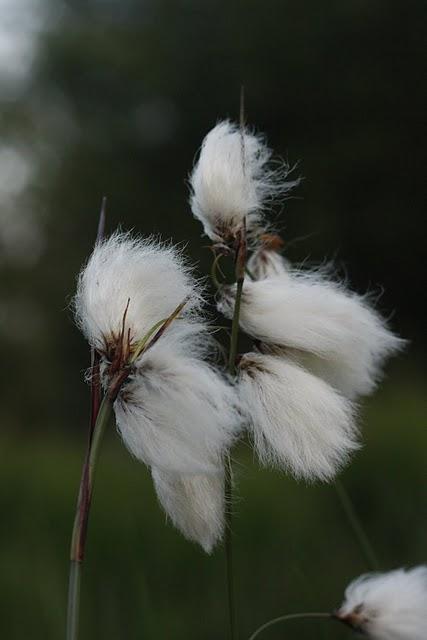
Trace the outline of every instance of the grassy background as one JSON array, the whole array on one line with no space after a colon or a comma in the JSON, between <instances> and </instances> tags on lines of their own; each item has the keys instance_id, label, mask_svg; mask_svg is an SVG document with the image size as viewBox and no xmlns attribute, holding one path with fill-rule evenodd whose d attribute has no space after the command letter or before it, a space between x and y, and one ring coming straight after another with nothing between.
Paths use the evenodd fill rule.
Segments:
<instances>
[{"instance_id":1,"label":"grassy background","mask_svg":"<svg viewBox=\"0 0 427 640\"><path fill-rule=\"evenodd\" d=\"M129 640L162 638L211 640L226 637L227 622L224 589L224 553L220 547L210 558L184 539L166 522L155 498L147 470L129 456L116 434L110 434L103 450L96 484L82 594L82 639L96 638ZM238 492L234 507L235 560L241 638L246 638L254 628L271 617L284 613L306 610L329 610L339 604L345 585L367 567L344 518L333 487L300 485L280 474L258 468L245 444L236 453ZM62 636L64 630L69 539L84 443L83 425L78 439L67 438L59 431L48 438L17 439L11 434L2 438L0 508L3 515L0 550L0 597L2 604L0 636L12 640L26 638L56 639ZM397 366L379 393L367 402L362 413L364 447L341 477L353 498L384 568L422 562L426 556L425 533L427 526L425 467L427 401L423 398L421 380L416 383ZM327 622L305 621L271 629L265 638L347 638L351 632Z\"/></svg>"},{"instance_id":2,"label":"grassy background","mask_svg":"<svg viewBox=\"0 0 427 640\"><path fill-rule=\"evenodd\" d=\"M190 216L186 180L201 140L218 118L238 117L240 84L245 84L247 123L264 133L277 154L299 164L296 173L305 177L294 198L276 207L271 217L286 241L286 256L295 263L317 264L333 258L356 292L383 291L378 307L398 333L411 341L412 347L394 363L380 392L364 405L362 420L365 445L343 476L385 568L422 562L427 554L425 361L427 348L424 313L425 213L425 156L418 136L425 119L426 85L422 83L426 3L419 0L335 0L331 2L278 0L184 0L1 0L0 48L14 32L17 44L34 47L23 75L11 76L20 56L10 53L0 64L0 345L1 352L0 455L0 638L61 639L64 630L69 540L86 437L88 390L81 381L88 360L87 345L74 325L67 306L75 290L75 277L93 244L101 198L108 195L108 232L120 225L184 244L201 275L208 273L211 257L199 224ZM165 523L145 469L128 455L117 436L111 433L102 455L95 493L83 587L82 639L226 639L223 549L208 558ZM246 446L237 451L239 496L234 506L235 551L241 640L261 622L284 612L336 607L349 580L365 570L363 558L344 519L332 486L307 487L255 465ZM269 637L332 640L351 636L347 630L308 620L269 631Z\"/></svg>"}]
</instances>

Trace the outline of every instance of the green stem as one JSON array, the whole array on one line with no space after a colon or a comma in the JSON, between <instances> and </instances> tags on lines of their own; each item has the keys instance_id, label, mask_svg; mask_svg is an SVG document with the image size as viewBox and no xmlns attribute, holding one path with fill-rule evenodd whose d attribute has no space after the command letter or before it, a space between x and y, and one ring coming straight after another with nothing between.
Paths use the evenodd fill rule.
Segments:
<instances>
[{"instance_id":1,"label":"green stem","mask_svg":"<svg viewBox=\"0 0 427 640\"><path fill-rule=\"evenodd\" d=\"M375 571L379 569L379 563L377 557L355 509L352 501L343 484L338 480L336 480L334 485L341 505L346 515L354 535L361 549L369 568Z\"/></svg>"},{"instance_id":2,"label":"green stem","mask_svg":"<svg viewBox=\"0 0 427 640\"><path fill-rule=\"evenodd\" d=\"M90 510L96 464L99 456L101 441L112 416L113 401L107 393L102 402L99 409L91 440L89 442L85 461L83 467L80 485L78 501L75 516L71 543L70 562L70 569L66 640L77 640L78 634L81 566L84 559L88 521Z\"/></svg>"},{"instance_id":3,"label":"green stem","mask_svg":"<svg viewBox=\"0 0 427 640\"><path fill-rule=\"evenodd\" d=\"M188 295L168 317L161 320L156 323L137 344L135 351L131 359L129 364L133 364L141 354L144 351L148 350L159 339L172 323L174 320L178 319L179 314L187 303L189 299Z\"/></svg>"},{"instance_id":4,"label":"green stem","mask_svg":"<svg viewBox=\"0 0 427 640\"><path fill-rule=\"evenodd\" d=\"M246 273L249 277L250 279L254 281L255 279L254 275L253 274L249 269L250 268L246 267Z\"/></svg>"},{"instance_id":5,"label":"green stem","mask_svg":"<svg viewBox=\"0 0 427 640\"><path fill-rule=\"evenodd\" d=\"M71 640L78 638L78 625L79 619L80 597L81 567L81 563L71 559L70 564L69 582L68 599L67 624L67 640Z\"/></svg>"},{"instance_id":6,"label":"green stem","mask_svg":"<svg viewBox=\"0 0 427 640\"><path fill-rule=\"evenodd\" d=\"M220 289L222 285L218 278L217 273L218 271L223 278L225 277L221 270L220 265L220 261L222 256L221 254L217 254L214 259L212 263L211 270L211 278L214 285L217 290L219 290Z\"/></svg>"},{"instance_id":7,"label":"green stem","mask_svg":"<svg viewBox=\"0 0 427 640\"><path fill-rule=\"evenodd\" d=\"M297 613L295 614L290 614L278 617L267 622L260 627L250 636L249 640L253 640L257 637L266 629L278 623L290 620L300 619L327 618L331 619L334 617L328 613Z\"/></svg>"},{"instance_id":8,"label":"green stem","mask_svg":"<svg viewBox=\"0 0 427 640\"><path fill-rule=\"evenodd\" d=\"M232 465L230 456L228 455L226 461L224 494L225 492L225 521L226 525L225 532L226 575L227 585L228 607L229 618L230 636L231 640L237 640L238 636L237 629L235 596L233 562L232 529Z\"/></svg>"}]
</instances>

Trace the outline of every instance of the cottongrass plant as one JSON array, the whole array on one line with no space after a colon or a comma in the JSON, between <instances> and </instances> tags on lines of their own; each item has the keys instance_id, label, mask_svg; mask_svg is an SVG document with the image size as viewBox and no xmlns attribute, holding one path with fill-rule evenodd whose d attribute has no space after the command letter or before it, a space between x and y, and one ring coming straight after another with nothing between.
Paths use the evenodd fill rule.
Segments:
<instances>
[{"instance_id":1,"label":"cottongrass plant","mask_svg":"<svg viewBox=\"0 0 427 640\"><path fill-rule=\"evenodd\" d=\"M205 233L213 242L227 245L232 244L241 233L245 223L249 237L256 237L265 227L265 212L275 198L286 195L294 185L296 181L288 181L289 166L284 162L272 163L272 152L261 135L253 133L243 123L239 125L227 120L218 123L207 135L203 141L198 160L192 172L190 179L191 194L190 205L194 216L202 223Z\"/></svg>"},{"instance_id":2,"label":"cottongrass plant","mask_svg":"<svg viewBox=\"0 0 427 640\"><path fill-rule=\"evenodd\" d=\"M404 343L389 330L384 320L372 306L368 296L360 296L348 290L343 283L334 281L318 270L313 272L289 269L281 274L246 283L241 301L240 324L245 333L264 343L282 347L304 366L336 387L346 396L352 399L371 393L381 377L382 366L386 359L401 348ZM235 296L235 287L228 287L225 291L219 308L227 317L231 317Z\"/></svg>"},{"instance_id":3,"label":"cottongrass plant","mask_svg":"<svg viewBox=\"0 0 427 640\"><path fill-rule=\"evenodd\" d=\"M175 247L117 232L98 245L80 275L75 301L76 319L89 342L101 356L101 379L107 395L111 395L118 428L125 444L133 455L150 467L174 473L213 474L220 473L223 453L231 444L238 419L234 407L234 397L226 381L203 359L206 349L207 325L201 312L202 292Z\"/></svg>"},{"instance_id":4,"label":"cottongrass plant","mask_svg":"<svg viewBox=\"0 0 427 640\"><path fill-rule=\"evenodd\" d=\"M374 573L362 575L349 584L345 591L344 601L340 607L331 613L315 612L291 614L281 616L269 621L260 627L250 636L249 640L254 640L262 635L264 631L277 624L294 620L309 619L330 619L343 623L358 633L371 640L427 640L427 566L419 566L411 569L399 569L384 573Z\"/></svg>"},{"instance_id":5,"label":"cottongrass plant","mask_svg":"<svg viewBox=\"0 0 427 640\"><path fill-rule=\"evenodd\" d=\"M207 134L190 177L190 207L212 243L213 260L211 272L218 312L232 322L226 371L211 361L216 347L204 307L207 293L178 248L154 239L117 231L106 239L100 232L94 250L79 275L74 305L76 321L92 349L92 365L89 376L92 392L92 414L88 450L83 470L72 538L67 640L77 640L80 570L84 556L95 469L104 432L113 417L127 450L150 469L156 494L168 518L186 538L199 544L208 553L225 538L230 639L237 640L238 630L234 591L232 528L233 475L231 450L246 430L261 464L278 468L300 480L337 482L336 476L360 445L356 401L373 391L380 380L386 359L404 347L404 341L394 335L368 296L357 295L325 269L297 269L282 255L283 243L269 220L269 210L298 184L298 179L289 180L289 165L274 158L263 137L246 127L242 106L240 124L222 120ZM365 576L348 587L344 604L336 613L289 614L267 622L252 635L252 639L277 622L300 618L333 618L365 633L374 640L421 640L425 623L426 568ZM335 484L346 514L372 568L377 559L343 485ZM239 335L244 333L253 344L247 353L238 354ZM222 268L227 260L234 274L231 283L223 274Z\"/></svg>"},{"instance_id":6,"label":"cottongrass plant","mask_svg":"<svg viewBox=\"0 0 427 640\"><path fill-rule=\"evenodd\" d=\"M238 394L252 433L256 450L261 461L268 464L272 462L299 477L331 479L357 447L354 399L373 391L380 378L383 362L404 345L392 332L367 298L349 291L344 284L329 279L320 270L304 271L294 269L279 253L280 239L267 232L270 226L265 213L266 206L279 196L288 193L297 181L286 182L287 166L271 169L271 154L262 137L253 135L241 122L240 127L225 121L216 125L203 142L199 158L190 178L191 192L190 203L195 217L202 221L205 232L214 242L215 260L224 255L233 257L236 267L236 284L220 286L217 309L233 322L231 352L234 359L236 329L240 329L254 340L255 350L241 357L238 368ZM247 261L248 248L254 249Z\"/></svg>"},{"instance_id":7,"label":"cottongrass plant","mask_svg":"<svg viewBox=\"0 0 427 640\"><path fill-rule=\"evenodd\" d=\"M299 479L332 481L359 446L356 399L372 392L380 380L385 361L404 346L404 342L392 333L368 296L360 296L349 290L345 283L332 278L325 269L303 270L294 268L281 253L284 244L269 222L268 214L275 201L286 196L299 180L288 180L289 168L285 163L275 160L263 137L255 134L245 126L242 107L239 126L228 121L219 122L205 137L195 166L190 177L190 203L193 214L202 224L206 235L211 239L213 253L212 278L217 290L217 310L232 322L229 357L229 372L235 384L241 410L259 460L262 464L279 468ZM337 491L355 534L370 564L376 566L376 558L345 489L337 482ZM233 594L231 512L227 520L226 536L231 639L238 638ZM237 346L239 330L253 340L253 350L237 357ZM231 284L221 279L221 262L227 258L234 264L235 282ZM232 471L226 477L226 502L232 503Z\"/></svg>"},{"instance_id":8,"label":"cottongrass plant","mask_svg":"<svg viewBox=\"0 0 427 640\"><path fill-rule=\"evenodd\" d=\"M234 393L224 376L205 360L212 345L203 311L203 291L180 252L172 246L154 240L117 232L107 239L98 241L92 254L80 274L74 302L76 321L99 359L99 380L104 393L91 439L88 474L89 480L80 492L72 543L67 636L69 640L77 638L80 567L84 557L85 536L96 460L102 436L113 413L122 439L131 453L150 468L159 500L166 513L187 538L199 543L207 553L222 538L224 526L224 456L234 439L240 420Z\"/></svg>"},{"instance_id":9,"label":"cottongrass plant","mask_svg":"<svg viewBox=\"0 0 427 640\"><path fill-rule=\"evenodd\" d=\"M262 464L285 469L297 478L328 480L334 477L339 469L347 462L351 453L358 448L353 406L346 398L324 381L280 353L272 355L256 352L244 354L239 363L239 395L258 458Z\"/></svg>"},{"instance_id":10,"label":"cottongrass plant","mask_svg":"<svg viewBox=\"0 0 427 640\"><path fill-rule=\"evenodd\" d=\"M427 636L427 566L419 566L411 569L399 569L385 573L376 573L363 575L352 582L346 589L344 602L334 615L339 620L347 624L355 630L364 634L374 640L425 640Z\"/></svg>"},{"instance_id":11,"label":"cottongrass plant","mask_svg":"<svg viewBox=\"0 0 427 640\"><path fill-rule=\"evenodd\" d=\"M296 182L287 180L289 166L282 162L272 162L272 153L262 136L254 134L244 125L243 100L242 95L240 121L239 125L226 120L218 123L207 135L203 141L197 161L190 176L190 204L193 215L202 223L205 234L213 241L212 249L215 257L212 268L213 281L218 284L217 271L221 257L227 256L233 259L236 295L233 307L228 367L229 375L235 380L236 367L240 304L245 276L248 244L257 243L257 238L266 228L266 212L276 197L287 195ZM230 635L232 640L237 639L237 622L235 610L232 539L232 475L231 458L228 457L225 480L226 530L227 587L229 607Z\"/></svg>"}]
</instances>

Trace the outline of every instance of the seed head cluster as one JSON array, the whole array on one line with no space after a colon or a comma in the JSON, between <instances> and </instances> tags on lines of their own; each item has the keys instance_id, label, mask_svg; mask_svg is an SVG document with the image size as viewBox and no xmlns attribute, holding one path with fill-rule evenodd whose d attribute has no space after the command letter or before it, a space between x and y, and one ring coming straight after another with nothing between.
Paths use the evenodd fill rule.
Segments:
<instances>
[{"instance_id":1,"label":"seed head cluster","mask_svg":"<svg viewBox=\"0 0 427 640\"><path fill-rule=\"evenodd\" d=\"M125 381L115 398L114 409L118 429L126 446L133 455L150 467L160 502L171 519L187 537L198 542L209 552L223 534L223 498L220 488L224 473L224 456L234 441L240 422L235 395L224 375L206 360L213 345L202 309L203 291L178 250L171 246L121 233L116 233L97 245L79 277L75 305L77 321L90 343L101 355L102 384L108 393L116 375L124 374ZM157 340L148 347L151 339L181 303L182 309Z\"/></svg>"},{"instance_id":2,"label":"seed head cluster","mask_svg":"<svg viewBox=\"0 0 427 640\"><path fill-rule=\"evenodd\" d=\"M129 451L150 468L157 496L168 517L188 539L198 542L208 552L221 539L224 529L224 462L235 442L247 427L260 463L281 468L298 479L331 481L359 446L355 400L372 392L380 380L385 361L405 344L394 335L371 301L320 270L297 270L283 255L283 243L268 219L268 211L299 182L288 180L289 167L284 162L275 160L263 137L229 121L221 121L206 135L190 179L192 213L202 224L216 257L234 257L239 269L238 282L221 283L216 298L218 311L231 320L240 294L239 328L253 342L250 350L238 359L236 376L226 376L222 368L211 363L215 348L205 310L205 292L178 248L155 240L118 232L98 243L79 277L75 305L76 320L92 347L100 354L103 387L112 397L118 431Z\"/></svg>"}]
</instances>

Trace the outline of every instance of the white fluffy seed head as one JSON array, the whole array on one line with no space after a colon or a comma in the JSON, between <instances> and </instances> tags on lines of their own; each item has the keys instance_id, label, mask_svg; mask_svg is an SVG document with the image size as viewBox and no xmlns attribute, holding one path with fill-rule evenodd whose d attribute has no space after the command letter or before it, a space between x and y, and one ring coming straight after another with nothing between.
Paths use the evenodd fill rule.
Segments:
<instances>
[{"instance_id":1,"label":"white fluffy seed head","mask_svg":"<svg viewBox=\"0 0 427 640\"><path fill-rule=\"evenodd\" d=\"M240 325L245 332L263 342L280 346L288 350L290 355L315 373L321 376L350 398L371 393L380 378L385 360L404 346L405 342L394 335L388 328L385 321L370 305L368 299L347 291L344 286L324 279L317 273L290 273L282 277L271 277L258 281L245 281L241 306ZM234 302L235 288L225 288L217 308L227 317L231 317Z\"/></svg>"},{"instance_id":2,"label":"white fluffy seed head","mask_svg":"<svg viewBox=\"0 0 427 640\"><path fill-rule=\"evenodd\" d=\"M259 247L250 257L247 264L248 270L254 280L264 280L268 278L273 278L278 277L285 278L289 276L290 270L290 264L279 252L263 247Z\"/></svg>"},{"instance_id":3,"label":"white fluffy seed head","mask_svg":"<svg viewBox=\"0 0 427 640\"><path fill-rule=\"evenodd\" d=\"M196 321L201 299L200 287L194 279L181 254L175 247L159 243L155 239L135 237L128 233L116 232L106 240L97 244L91 256L79 275L77 291L74 302L76 321L92 346L101 351L105 350L105 345L116 340L121 331L124 314L126 310L125 335L129 332L131 343L141 340L156 323L166 318L188 297L188 301L180 315L187 320L174 322L166 334L173 335L183 327L188 332L188 321Z\"/></svg>"},{"instance_id":4,"label":"white fluffy seed head","mask_svg":"<svg viewBox=\"0 0 427 640\"><path fill-rule=\"evenodd\" d=\"M155 488L159 501L168 517L187 539L200 544L207 553L211 553L212 549L222 538L224 527L224 473L222 469L216 475L199 475L177 474L163 471L154 467L152 473Z\"/></svg>"},{"instance_id":5,"label":"white fluffy seed head","mask_svg":"<svg viewBox=\"0 0 427 640\"><path fill-rule=\"evenodd\" d=\"M203 359L212 345L200 310L202 298L200 288L177 250L154 241L135 238L128 234L115 233L112 237L96 246L87 264L80 275L75 303L77 320L91 344L101 353L101 377L105 388L116 371L123 371L127 376L114 404L117 426L129 450L140 460L167 472L217 474L221 466L224 452L231 445L240 423L234 392L226 381ZM185 299L186 305L157 341L138 356L135 351L138 343L170 316Z\"/></svg>"},{"instance_id":6,"label":"white fluffy seed head","mask_svg":"<svg viewBox=\"0 0 427 640\"><path fill-rule=\"evenodd\" d=\"M357 432L354 420L354 411L350 402L324 381L283 357L253 353L244 356L240 363L240 376L238 390L242 411L246 416L253 436L255 449L262 464L276 466L290 472L297 478L330 480L348 460L349 456L358 446L356 440Z\"/></svg>"},{"instance_id":7,"label":"white fluffy seed head","mask_svg":"<svg viewBox=\"0 0 427 640\"><path fill-rule=\"evenodd\" d=\"M232 444L241 421L236 405L234 389L208 364L198 358L170 348L170 344L161 340L138 360L136 369L122 390L114 406L118 428L125 444L132 454L149 466L155 466L164 471L180 473L215 474L220 467L223 454Z\"/></svg>"},{"instance_id":8,"label":"white fluffy seed head","mask_svg":"<svg viewBox=\"0 0 427 640\"><path fill-rule=\"evenodd\" d=\"M199 157L190 177L191 196L190 201L192 211L195 217L202 222L206 234L215 242L228 242L234 238L246 219L247 232L250 237L264 226L262 213L275 197L286 194L297 182L287 182L288 167L283 163L273 166L270 162L272 153L261 136L251 133L246 127L242 129L237 125L227 120L218 123L207 135L202 144Z\"/></svg>"},{"instance_id":9,"label":"white fluffy seed head","mask_svg":"<svg viewBox=\"0 0 427 640\"><path fill-rule=\"evenodd\" d=\"M400 569L385 573L368 574L360 577L351 583L346 589L344 601L336 615L340 619L373 640L427 640L427 566L419 566L411 569Z\"/></svg>"}]
</instances>

